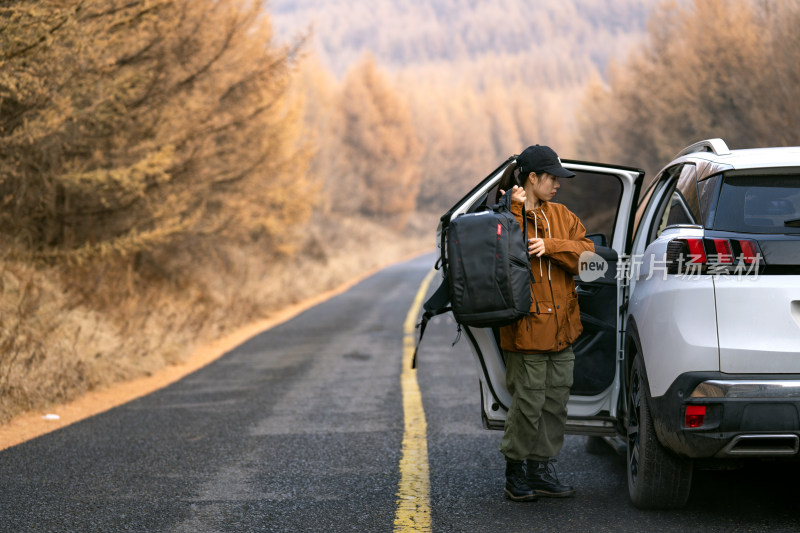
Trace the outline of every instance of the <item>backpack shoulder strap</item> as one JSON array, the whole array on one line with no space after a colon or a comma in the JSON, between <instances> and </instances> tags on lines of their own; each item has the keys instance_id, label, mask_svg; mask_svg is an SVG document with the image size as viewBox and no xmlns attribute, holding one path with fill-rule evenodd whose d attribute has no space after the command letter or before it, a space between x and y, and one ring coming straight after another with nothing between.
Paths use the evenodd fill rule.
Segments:
<instances>
[{"instance_id":1,"label":"backpack shoulder strap","mask_svg":"<svg viewBox=\"0 0 800 533\"><path fill-rule=\"evenodd\" d=\"M439 286L429 299L423 305L423 313L421 321L417 326L420 330L419 338L413 355L411 368L416 368L416 359L419 347L427 325L428 321L435 316L451 311L452 309L448 304L450 301L450 293L448 280L446 275Z\"/></svg>"},{"instance_id":2,"label":"backpack shoulder strap","mask_svg":"<svg viewBox=\"0 0 800 533\"><path fill-rule=\"evenodd\" d=\"M523 238L525 245L525 250L527 254L529 236L528 231L528 223L526 211L524 204L523 203L522 212L522 224ZM511 213L511 195L509 191L501 197L501 202L494 208L499 209L504 209ZM532 292L533 297L536 308L536 313L539 314L539 310L538 301L534 292ZM532 269L529 270L531 284L535 283L535 278Z\"/></svg>"}]
</instances>

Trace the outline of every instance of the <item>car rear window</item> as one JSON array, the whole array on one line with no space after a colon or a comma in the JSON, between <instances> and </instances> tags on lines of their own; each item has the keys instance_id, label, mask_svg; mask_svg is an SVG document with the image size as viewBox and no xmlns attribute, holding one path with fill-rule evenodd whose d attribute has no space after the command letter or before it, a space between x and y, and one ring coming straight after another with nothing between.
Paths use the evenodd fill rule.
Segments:
<instances>
[{"instance_id":1,"label":"car rear window","mask_svg":"<svg viewBox=\"0 0 800 533\"><path fill-rule=\"evenodd\" d=\"M725 176L723 182L712 229L718 230L751 233L800 234L800 174L789 175Z\"/></svg>"}]
</instances>

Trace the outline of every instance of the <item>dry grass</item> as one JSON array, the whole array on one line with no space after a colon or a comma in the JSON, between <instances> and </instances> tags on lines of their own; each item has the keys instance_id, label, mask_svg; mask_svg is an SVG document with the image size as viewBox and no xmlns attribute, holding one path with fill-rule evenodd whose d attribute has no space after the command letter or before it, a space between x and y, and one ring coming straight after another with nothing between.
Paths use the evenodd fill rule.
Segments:
<instances>
[{"instance_id":1,"label":"dry grass","mask_svg":"<svg viewBox=\"0 0 800 533\"><path fill-rule=\"evenodd\" d=\"M198 346L256 320L266 318L288 306L332 288L364 272L433 247L434 217L423 217L400 233L373 222L360 219L327 219L307 232L294 257L267 255L256 246L246 247L218 244L205 250L202 261L180 250L138 266L135 273L128 267L111 263L82 268L43 267L0 258L0 424L20 413L73 399L91 390L150 374L163 367L183 360Z\"/></svg>"}]
</instances>

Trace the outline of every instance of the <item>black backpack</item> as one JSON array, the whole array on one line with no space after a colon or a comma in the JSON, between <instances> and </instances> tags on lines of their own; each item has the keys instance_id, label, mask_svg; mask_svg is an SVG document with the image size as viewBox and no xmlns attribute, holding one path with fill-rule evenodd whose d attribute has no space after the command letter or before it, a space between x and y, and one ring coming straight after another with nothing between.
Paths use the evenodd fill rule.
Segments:
<instances>
[{"instance_id":1,"label":"black backpack","mask_svg":"<svg viewBox=\"0 0 800 533\"><path fill-rule=\"evenodd\" d=\"M533 280L527 248L527 223L524 232L510 210L511 196L509 191L501 198L499 203L476 212L461 215L450 220L446 214L442 219L441 250L440 260L444 279L439 287L423 306L424 311L420 325L420 337L417 345L418 349L428 321L435 316L452 310L458 326L489 327L498 327L510 324L530 313L531 301L530 284ZM415 351L412 368L417 360Z\"/></svg>"}]
</instances>

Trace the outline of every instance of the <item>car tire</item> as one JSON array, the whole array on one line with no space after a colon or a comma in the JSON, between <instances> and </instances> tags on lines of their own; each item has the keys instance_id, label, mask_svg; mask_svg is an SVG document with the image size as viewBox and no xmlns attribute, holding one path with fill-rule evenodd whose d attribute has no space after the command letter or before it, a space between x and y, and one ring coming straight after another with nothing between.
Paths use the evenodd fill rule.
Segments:
<instances>
[{"instance_id":1,"label":"car tire","mask_svg":"<svg viewBox=\"0 0 800 533\"><path fill-rule=\"evenodd\" d=\"M687 502L691 486L693 466L691 460L680 458L664 448L659 441L655 432L650 406L650 397L644 365L641 356L637 354L634 360L630 374L627 398L627 474L630 499L635 506L642 509L671 509L683 507Z\"/></svg>"}]
</instances>

